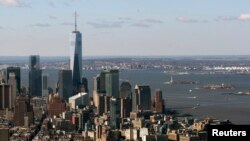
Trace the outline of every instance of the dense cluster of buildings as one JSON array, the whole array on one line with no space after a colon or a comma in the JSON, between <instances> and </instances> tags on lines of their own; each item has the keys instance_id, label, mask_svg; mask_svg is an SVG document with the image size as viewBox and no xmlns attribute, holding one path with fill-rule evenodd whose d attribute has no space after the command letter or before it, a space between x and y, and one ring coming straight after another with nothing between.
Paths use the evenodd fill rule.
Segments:
<instances>
[{"instance_id":1,"label":"dense cluster of buildings","mask_svg":"<svg viewBox=\"0 0 250 141\"><path fill-rule=\"evenodd\" d=\"M58 140L110 141L124 140L135 141L139 140L146 141L206 141L206 126L210 124L223 124L218 121L211 119L207 119L203 121L196 121L192 119L177 119L174 115L166 114L164 100L160 89L155 90L155 94L151 97L151 88L147 85L138 85L132 86L129 81L119 82L119 69L106 69L101 71L94 79L93 97L89 97L88 82L86 78L82 77L82 40L81 34L77 29L75 24L75 29L70 36L70 69L60 69L58 73L58 82L55 90L48 87L48 74L43 74L43 70L40 67L40 57L37 55L30 56L29 63L29 88L21 87L21 78L20 67L9 67L4 71L0 71L0 141L16 140L35 141Z\"/></svg>"}]
</instances>

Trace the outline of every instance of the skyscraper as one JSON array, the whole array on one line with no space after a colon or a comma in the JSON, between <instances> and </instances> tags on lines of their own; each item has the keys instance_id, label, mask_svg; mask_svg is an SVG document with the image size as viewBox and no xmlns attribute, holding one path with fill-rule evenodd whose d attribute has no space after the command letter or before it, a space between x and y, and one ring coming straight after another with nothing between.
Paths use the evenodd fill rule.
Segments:
<instances>
[{"instance_id":1,"label":"skyscraper","mask_svg":"<svg viewBox=\"0 0 250 141\"><path fill-rule=\"evenodd\" d=\"M86 77L83 77L82 80L82 84L84 87L84 92L89 93L88 85L88 81Z\"/></svg>"},{"instance_id":2,"label":"skyscraper","mask_svg":"<svg viewBox=\"0 0 250 141\"><path fill-rule=\"evenodd\" d=\"M128 97L124 98L121 98L121 118L126 118L130 116L130 112L132 111L132 99Z\"/></svg>"},{"instance_id":3,"label":"skyscraper","mask_svg":"<svg viewBox=\"0 0 250 141\"><path fill-rule=\"evenodd\" d=\"M105 86L105 71L103 71L95 77L94 78L94 90L98 93L106 93Z\"/></svg>"},{"instance_id":4,"label":"skyscraper","mask_svg":"<svg viewBox=\"0 0 250 141\"><path fill-rule=\"evenodd\" d=\"M25 121L25 117L27 119L28 117L28 122L29 124L33 124L34 122L34 114L32 105L30 103L30 97L27 95L21 95L16 98L16 100L14 110L14 125L17 126L24 126Z\"/></svg>"},{"instance_id":5,"label":"skyscraper","mask_svg":"<svg viewBox=\"0 0 250 141\"><path fill-rule=\"evenodd\" d=\"M77 31L76 14L75 16L75 29L70 35L70 68L72 71L72 79L73 87L74 91L78 91L79 88L81 84L82 70L82 34L78 31Z\"/></svg>"},{"instance_id":6,"label":"skyscraper","mask_svg":"<svg viewBox=\"0 0 250 141\"><path fill-rule=\"evenodd\" d=\"M127 97L131 98L132 90L131 83L130 85L129 81L123 81L120 86L120 98L127 98Z\"/></svg>"},{"instance_id":7,"label":"skyscraper","mask_svg":"<svg viewBox=\"0 0 250 141\"><path fill-rule=\"evenodd\" d=\"M0 84L0 110L3 110L7 108L9 109L13 108L11 106L11 100L12 102L11 97L11 90L9 85L2 83L4 84Z\"/></svg>"},{"instance_id":8,"label":"skyscraper","mask_svg":"<svg viewBox=\"0 0 250 141\"><path fill-rule=\"evenodd\" d=\"M117 129L118 127L119 129L120 123L120 115L121 105L120 98L116 98L112 97L110 100L110 120L111 128Z\"/></svg>"},{"instance_id":9,"label":"skyscraper","mask_svg":"<svg viewBox=\"0 0 250 141\"><path fill-rule=\"evenodd\" d=\"M29 69L30 69L29 74L29 91L31 96L42 96L42 70L40 70L40 57L37 55L32 55L30 56Z\"/></svg>"},{"instance_id":10,"label":"skyscraper","mask_svg":"<svg viewBox=\"0 0 250 141\"><path fill-rule=\"evenodd\" d=\"M119 71L117 70L107 70L109 71L105 71L105 85L106 95L109 96L117 98L119 97Z\"/></svg>"},{"instance_id":11,"label":"skyscraper","mask_svg":"<svg viewBox=\"0 0 250 141\"><path fill-rule=\"evenodd\" d=\"M39 70L40 68L40 59L39 55L31 55L29 61L29 69L32 70Z\"/></svg>"},{"instance_id":12,"label":"skyscraper","mask_svg":"<svg viewBox=\"0 0 250 141\"><path fill-rule=\"evenodd\" d=\"M102 78L101 75L103 73L99 74L95 77L94 78L94 83L93 94L93 98L94 104L97 108L98 110L99 104L103 101L100 101L101 99L102 96L104 99L105 93L105 80L104 82L102 88L101 87L101 79L103 82L103 79L105 79L105 75L104 74Z\"/></svg>"},{"instance_id":13,"label":"skyscraper","mask_svg":"<svg viewBox=\"0 0 250 141\"><path fill-rule=\"evenodd\" d=\"M135 88L135 92L132 96L132 107L133 111L142 110L150 110L151 108L151 90L149 86L143 85L145 86L140 86L136 85Z\"/></svg>"},{"instance_id":14,"label":"skyscraper","mask_svg":"<svg viewBox=\"0 0 250 141\"><path fill-rule=\"evenodd\" d=\"M9 75L10 73L14 73L15 75L16 84L16 88L17 92L20 92L21 86L21 80L20 67L8 67L7 70L7 82L9 79Z\"/></svg>"},{"instance_id":15,"label":"skyscraper","mask_svg":"<svg viewBox=\"0 0 250 141\"><path fill-rule=\"evenodd\" d=\"M118 98L119 96L119 71L117 70L103 70L102 72L95 77L94 78L94 84L93 97L95 106L98 107L98 97L99 95L103 95L107 97L104 98L109 99L111 97ZM109 104L106 109L107 110L109 110ZM104 103L108 103L110 102L106 102Z\"/></svg>"},{"instance_id":16,"label":"skyscraper","mask_svg":"<svg viewBox=\"0 0 250 141\"><path fill-rule=\"evenodd\" d=\"M152 105L152 110L159 113L163 113L165 109L165 102L163 98L162 97L162 91L158 89L157 89L155 94L153 98Z\"/></svg>"},{"instance_id":17,"label":"skyscraper","mask_svg":"<svg viewBox=\"0 0 250 141\"><path fill-rule=\"evenodd\" d=\"M68 98L72 96L72 71L70 70L59 70L58 76L59 80L59 94L62 99L67 100L68 100Z\"/></svg>"},{"instance_id":18,"label":"skyscraper","mask_svg":"<svg viewBox=\"0 0 250 141\"><path fill-rule=\"evenodd\" d=\"M42 75L42 95L43 97L47 97L48 95L48 76L49 75L46 74Z\"/></svg>"},{"instance_id":19,"label":"skyscraper","mask_svg":"<svg viewBox=\"0 0 250 141\"><path fill-rule=\"evenodd\" d=\"M13 72L9 73L8 83L10 87L10 102L9 100L11 108L15 107L14 106L15 101L17 93L16 80L15 73L11 73Z\"/></svg>"}]
</instances>

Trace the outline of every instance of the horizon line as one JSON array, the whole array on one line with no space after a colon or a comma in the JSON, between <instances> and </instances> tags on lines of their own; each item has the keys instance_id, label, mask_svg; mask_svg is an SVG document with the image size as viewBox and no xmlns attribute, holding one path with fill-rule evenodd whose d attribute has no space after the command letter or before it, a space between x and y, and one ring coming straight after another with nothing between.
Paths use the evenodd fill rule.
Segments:
<instances>
[{"instance_id":1,"label":"horizon line","mask_svg":"<svg viewBox=\"0 0 250 141\"><path fill-rule=\"evenodd\" d=\"M104 57L102 58L110 58L108 57L115 58L125 58L123 57L127 58L128 56L128 58L132 57L134 58L151 57L165 57L163 58L172 57L215 57L226 56L224 57L229 56L227 57L232 56L236 56L234 57L241 56L250 56L250 54L245 54L240 55L97 55L81 56L84 58L93 58L95 57L100 58ZM28 57L32 55L36 55L38 54L32 54L30 55L0 55L0 57ZM54 56L46 55L39 55L41 57L68 57L70 56L60 55L52 55Z\"/></svg>"}]
</instances>

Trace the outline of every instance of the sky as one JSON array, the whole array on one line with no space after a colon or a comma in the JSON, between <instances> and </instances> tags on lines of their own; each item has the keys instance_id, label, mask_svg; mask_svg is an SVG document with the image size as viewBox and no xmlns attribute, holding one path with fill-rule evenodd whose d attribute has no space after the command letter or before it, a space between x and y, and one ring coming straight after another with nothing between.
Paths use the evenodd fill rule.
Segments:
<instances>
[{"instance_id":1,"label":"sky","mask_svg":"<svg viewBox=\"0 0 250 141\"><path fill-rule=\"evenodd\" d=\"M0 56L26 56L36 54L43 56L69 56L69 35L74 29L74 12L77 11L77 20L78 30L82 33L83 39L83 56L161 56L196 55L250 55L250 0L0 0Z\"/></svg>"}]
</instances>

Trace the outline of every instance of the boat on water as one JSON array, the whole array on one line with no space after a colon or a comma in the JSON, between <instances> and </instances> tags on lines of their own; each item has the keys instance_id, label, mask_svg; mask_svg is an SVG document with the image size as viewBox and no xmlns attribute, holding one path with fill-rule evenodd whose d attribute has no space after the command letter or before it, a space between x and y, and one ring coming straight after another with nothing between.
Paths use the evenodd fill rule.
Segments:
<instances>
[{"instance_id":1,"label":"boat on water","mask_svg":"<svg viewBox=\"0 0 250 141\"><path fill-rule=\"evenodd\" d=\"M192 91L192 89L189 89L189 93L193 92Z\"/></svg>"}]
</instances>

